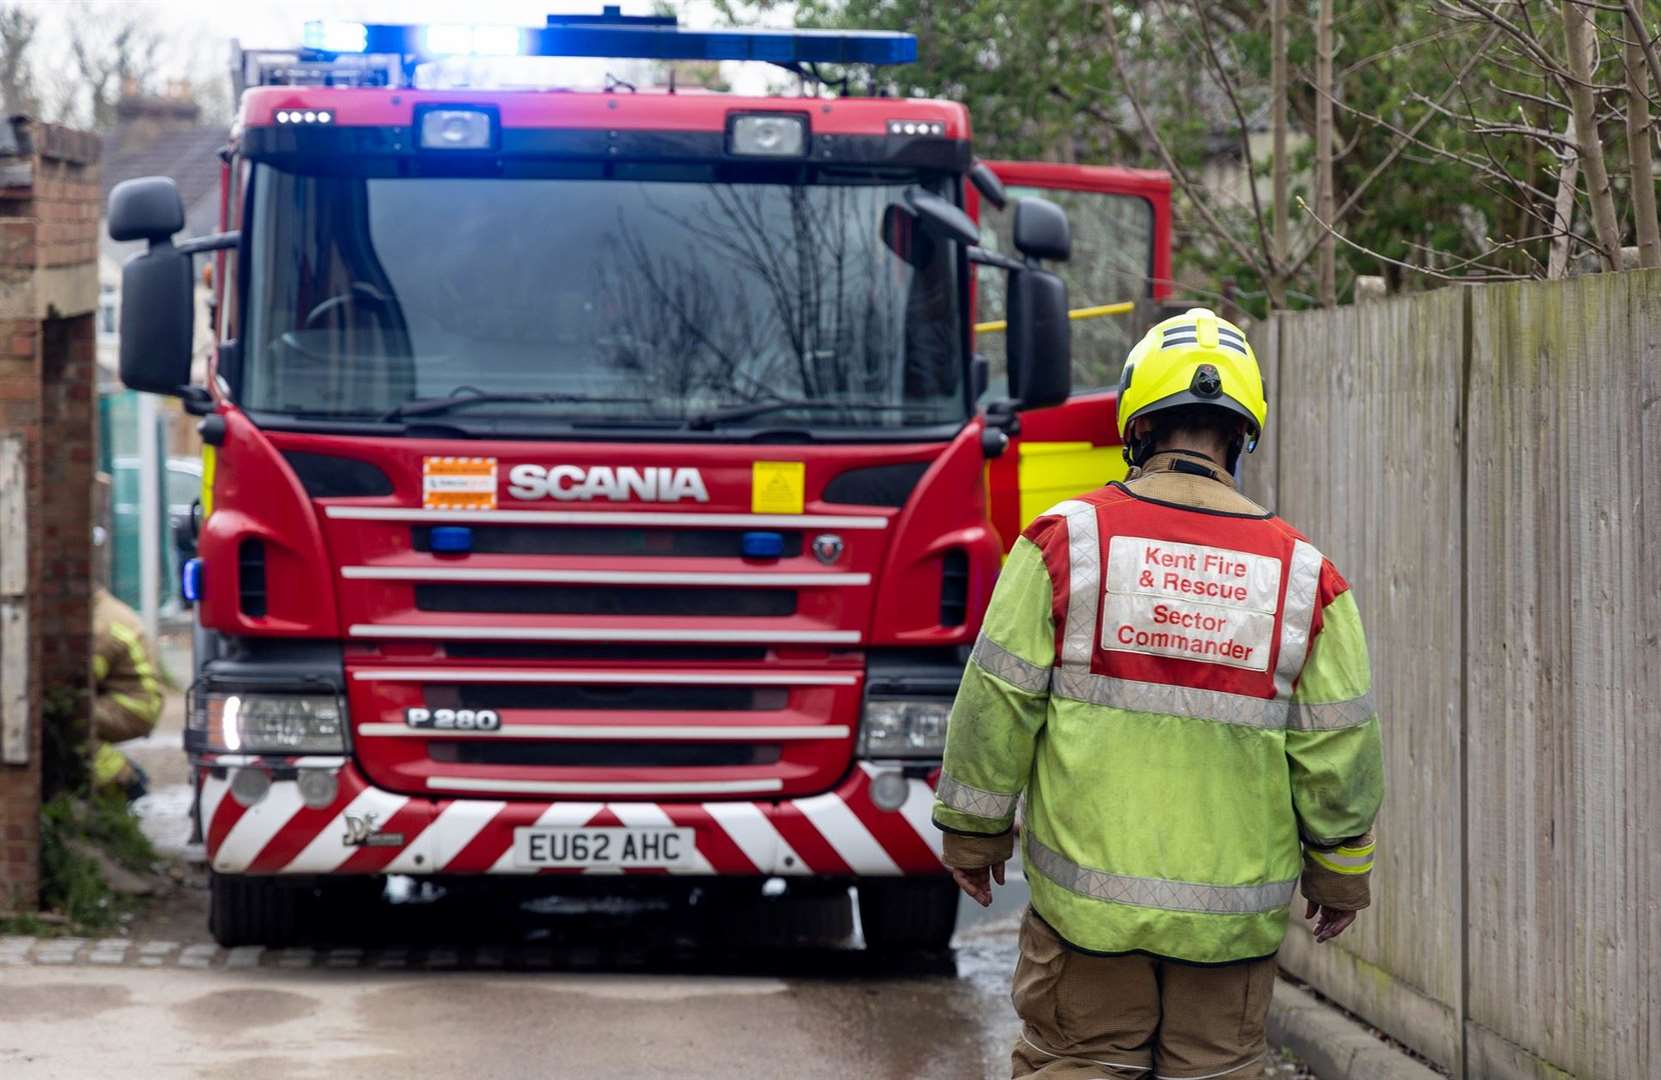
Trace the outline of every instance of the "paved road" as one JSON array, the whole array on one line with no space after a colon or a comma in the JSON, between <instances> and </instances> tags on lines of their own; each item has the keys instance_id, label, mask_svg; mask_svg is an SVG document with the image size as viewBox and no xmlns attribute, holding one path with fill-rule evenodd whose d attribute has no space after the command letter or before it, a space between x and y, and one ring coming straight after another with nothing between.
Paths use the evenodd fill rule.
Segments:
<instances>
[{"instance_id":1,"label":"paved road","mask_svg":"<svg viewBox=\"0 0 1661 1080\"><path fill-rule=\"evenodd\" d=\"M885 959L864 954L857 935L809 946L747 947L751 926L713 921L724 947L690 924L686 909L628 900L543 901L517 906L467 898L379 904L367 919L319 926L320 948L299 950L219 950L206 935L206 890L199 869L155 903L125 937L94 941L0 938L0 1079L73 1080L104 1075L155 1078L426 1078L619 1077L966 1078L1003 1075L1015 1026L1006 995L1025 883L1013 880L990 913L966 903L955 950L948 956ZM188 842L188 792L179 742L183 703L174 695L156 735L124 747L150 772L154 793L138 806L147 833L182 866L202 857Z\"/></svg>"},{"instance_id":2,"label":"paved road","mask_svg":"<svg viewBox=\"0 0 1661 1080\"><path fill-rule=\"evenodd\" d=\"M226 951L201 943L0 939L0 1075L10 1080L74 1080L96 1076L283 1078L538 1077L961 1077L998 1076L1014 1029L1006 998L1018 887L1003 910L964 926L952 956L880 962L856 949L857 939L826 946L740 951L665 947L659 913L619 905L600 916L566 914L567 926L534 932L520 944ZM442 942L448 917L435 915L425 929ZM632 927L654 943L642 948Z\"/></svg>"}]
</instances>

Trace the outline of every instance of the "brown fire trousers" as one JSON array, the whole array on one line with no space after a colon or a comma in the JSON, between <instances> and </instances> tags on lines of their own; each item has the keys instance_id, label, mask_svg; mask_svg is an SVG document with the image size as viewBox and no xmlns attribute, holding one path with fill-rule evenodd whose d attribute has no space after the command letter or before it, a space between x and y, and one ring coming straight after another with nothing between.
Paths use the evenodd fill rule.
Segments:
<instances>
[{"instance_id":1,"label":"brown fire trousers","mask_svg":"<svg viewBox=\"0 0 1661 1080\"><path fill-rule=\"evenodd\" d=\"M1139 1078L1262 1080L1266 1052L1265 1023L1277 970L1274 956L1217 966L1196 965L1139 954L1099 956L1073 950L1029 908L1019 934L1020 953L1013 984L1013 1003L1023 1026L1012 1057L1012 1076L1067 1080Z\"/></svg>"}]
</instances>

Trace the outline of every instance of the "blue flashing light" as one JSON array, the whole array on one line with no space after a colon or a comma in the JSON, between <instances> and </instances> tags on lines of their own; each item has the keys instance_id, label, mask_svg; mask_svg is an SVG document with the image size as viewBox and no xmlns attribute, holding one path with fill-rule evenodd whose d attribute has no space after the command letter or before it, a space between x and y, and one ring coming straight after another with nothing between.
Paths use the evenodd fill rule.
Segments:
<instances>
[{"instance_id":1,"label":"blue flashing light","mask_svg":"<svg viewBox=\"0 0 1661 1080\"><path fill-rule=\"evenodd\" d=\"M744 532L741 537L741 551L744 557L756 559L775 559L782 556L784 549L784 537L780 532Z\"/></svg>"},{"instance_id":2,"label":"blue flashing light","mask_svg":"<svg viewBox=\"0 0 1661 1080\"><path fill-rule=\"evenodd\" d=\"M473 542L472 528L464 526L433 526L429 534L429 547L432 552L440 554L466 554L472 552Z\"/></svg>"},{"instance_id":3,"label":"blue flashing light","mask_svg":"<svg viewBox=\"0 0 1661 1080\"><path fill-rule=\"evenodd\" d=\"M365 23L315 20L305 24L301 41L306 48L335 53L360 53L366 51L369 38L369 29Z\"/></svg>"},{"instance_id":4,"label":"blue flashing light","mask_svg":"<svg viewBox=\"0 0 1661 1080\"><path fill-rule=\"evenodd\" d=\"M193 557L185 562L182 568L180 579L180 588L182 599L190 603L200 602L203 596L203 577L204 563L200 557Z\"/></svg>"},{"instance_id":5,"label":"blue flashing light","mask_svg":"<svg viewBox=\"0 0 1661 1080\"><path fill-rule=\"evenodd\" d=\"M434 24L422 28L422 53L431 56L511 56L521 54L527 34L520 27L500 25Z\"/></svg>"},{"instance_id":6,"label":"blue flashing light","mask_svg":"<svg viewBox=\"0 0 1661 1080\"><path fill-rule=\"evenodd\" d=\"M881 31L782 30L683 30L656 20L607 17L587 22L551 17L549 26L534 28L472 24L426 26L315 21L306 24L303 45L318 52L388 54L414 58L445 55L511 55L668 60L757 61L789 66L814 63L890 65L915 62L919 50L914 34Z\"/></svg>"}]
</instances>

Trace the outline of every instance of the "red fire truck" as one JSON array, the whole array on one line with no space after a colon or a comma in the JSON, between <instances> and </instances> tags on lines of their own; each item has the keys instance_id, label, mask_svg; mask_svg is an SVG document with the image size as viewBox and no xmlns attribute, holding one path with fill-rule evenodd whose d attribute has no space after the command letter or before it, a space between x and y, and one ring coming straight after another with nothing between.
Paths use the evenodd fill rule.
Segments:
<instances>
[{"instance_id":1,"label":"red fire truck","mask_svg":"<svg viewBox=\"0 0 1661 1080\"><path fill-rule=\"evenodd\" d=\"M423 74L437 57L514 55L772 62L813 82L823 64L848 72L915 58L908 34L681 30L671 18L627 18L615 11L531 28L309 24L304 49L242 56L246 82L223 168L223 233L175 242L184 214L169 180L130 180L111 193L110 234L150 245L124 269L121 374L129 387L182 397L205 442L198 552L185 577L201 623L186 738L212 880L212 932L224 945L288 940L305 899L389 874L508 885L511 875L675 875L740 889L856 894L870 948L944 947L958 908L929 815L949 705L1004 553L1025 520L1048 504L1120 473L1109 392L1068 394L1075 380L1106 387L1129 342L1125 319L1083 323L1069 363L1068 283L1040 263L1065 260L1076 301L1156 300L1169 273L1169 185L1162 175L1098 168L975 161L966 110L954 102L845 95L739 96L615 81L594 92L433 87ZM191 382L193 256L214 256L214 352L203 383ZM975 354L977 288L982 313L1008 319L978 327L996 365Z\"/></svg>"}]
</instances>

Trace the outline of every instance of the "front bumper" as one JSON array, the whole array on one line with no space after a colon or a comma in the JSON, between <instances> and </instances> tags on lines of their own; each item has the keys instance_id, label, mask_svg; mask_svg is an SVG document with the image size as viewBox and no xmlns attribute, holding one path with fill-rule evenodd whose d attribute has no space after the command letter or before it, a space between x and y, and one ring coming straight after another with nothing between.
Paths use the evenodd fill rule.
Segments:
<instances>
[{"instance_id":1,"label":"front bumper","mask_svg":"<svg viewBox=\"0 0 1661 1080\"><path fill-rule=\"evenodd\" d=\"M809 797L766 801L654 802L505 801L471 798L431 798L400 795L372 786L348 757L283 759L204 755L196 759L202 829L210 866L218 873L277 874L526 874L539 872L513 865L513 829L525 826L677 825L695 829L697 858L672 872L695 875L756 876L896 876L941 874L941 835L931 822L932 789L922 777L907 777L907 796L896 810L884 810L871 799L872 778L892 767L859 762L833 791ZM302 802L295 769L332 770L339 790L329 805L313 808ZM272 777L268 790L248 807L229 792L237 769L261 769ZM542 870L546 873L580 873L576 870Z\"/></svg>"}]
</instances>

